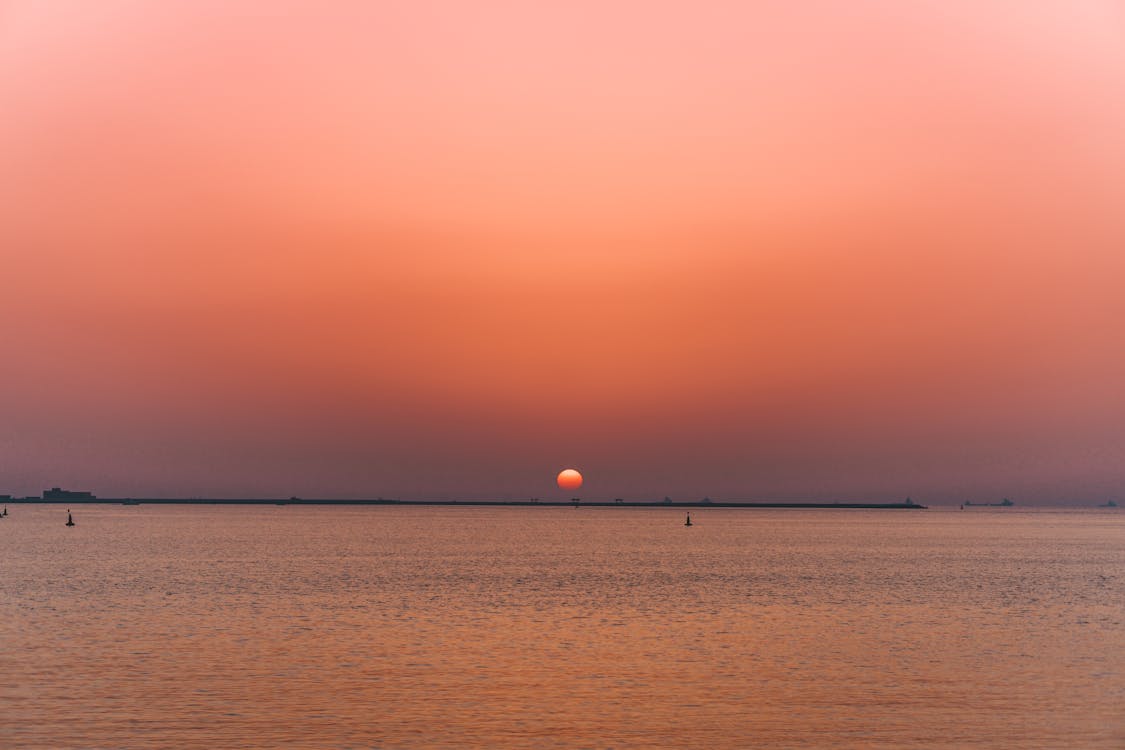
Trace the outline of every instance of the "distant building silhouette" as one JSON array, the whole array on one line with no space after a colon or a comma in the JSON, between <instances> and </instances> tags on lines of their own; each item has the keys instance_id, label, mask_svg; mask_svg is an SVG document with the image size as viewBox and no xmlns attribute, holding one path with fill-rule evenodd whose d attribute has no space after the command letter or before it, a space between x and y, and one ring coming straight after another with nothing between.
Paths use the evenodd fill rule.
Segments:
<instances>
[{"instance_id":1,"label":"distant building silhouette","mask_svg":"<svg viewBox=\"0 0 1125 750\"><path fill-rule=\"evenodd\" d=\"M43 491L42 496L44 500L91 500L96 498L91 492L83 491L74 491L64 490L58 487L55 487L48 490Z\"/></svg>"},{"instance_id":2,"label":"distant building silhouette","mask_svg":"<svg viewBox=\"0 0 1125 750\"><path fill-rule=\"evenodd\" d=\"M1007 498L1004 498L1000 503L985 503L966 501L963 506L982 507L1010 507L1014 505L1014 502Z\"/></svg>"}]
</instances>

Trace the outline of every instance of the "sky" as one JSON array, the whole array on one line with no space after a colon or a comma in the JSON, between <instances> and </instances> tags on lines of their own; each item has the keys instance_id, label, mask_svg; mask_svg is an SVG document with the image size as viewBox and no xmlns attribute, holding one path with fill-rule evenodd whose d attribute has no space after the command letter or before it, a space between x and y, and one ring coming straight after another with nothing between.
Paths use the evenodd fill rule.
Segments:
<instances>
[{"instance_id":1,"label":"sky","mask_svg":"<svg viewBox=\"0 0 1125 750\"><path fill-rule=\"evenodd\" d=\"M569 466L584 472L583 498L995 501L1087 505L1125 496L1125 6L1118 2L667 2L610 0L537 3L480 1L292 2L4 0L0 14L0 493L26 495L57 485L108 496L562 498L554 474Z\"/></svg>"}]
</instances>

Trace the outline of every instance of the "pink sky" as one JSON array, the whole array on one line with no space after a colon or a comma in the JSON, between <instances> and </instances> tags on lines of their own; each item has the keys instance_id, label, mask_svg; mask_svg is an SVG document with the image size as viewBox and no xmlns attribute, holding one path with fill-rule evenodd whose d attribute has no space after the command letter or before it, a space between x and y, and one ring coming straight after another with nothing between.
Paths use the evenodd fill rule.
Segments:
<instances>
[{"instance_id":1,"label":"pink sky","mask_svg":"<svg viewBox=\"0 0 1125 750\"><path fill-rule=\"evenodd\" d=\"M555 497L554 473L573 464L585 472L584 497L919 499L937 503L1010 496L1025 503L1094 503L1125 494L1125 18L1120 2L874 3L432 3L26 2L0 2L0 263L5 313L0 318L0 493L30 494L57 483L109 495Z\"/></svg>"}]
</instances>

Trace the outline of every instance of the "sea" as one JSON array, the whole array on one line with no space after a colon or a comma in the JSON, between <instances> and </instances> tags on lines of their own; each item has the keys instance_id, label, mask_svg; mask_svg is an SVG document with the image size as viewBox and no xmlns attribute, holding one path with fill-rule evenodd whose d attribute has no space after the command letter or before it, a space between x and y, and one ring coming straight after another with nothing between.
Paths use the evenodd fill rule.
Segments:
<instances>
[{"instance_id":1,"label":"sea","mask_svg":"<svg viewBox=\"0 0 1125 750\"><path fill-rule=\"evenodd\" d=\"M700 509L687 528L682 510L648 508L195 506L74 506L75 527L65 528L65 505L12 505L0 524L0 744L2 748L876 748L1125 748L1125 512L1117 509L939 508L925 510Z\"/></svg>"}]
</instances>

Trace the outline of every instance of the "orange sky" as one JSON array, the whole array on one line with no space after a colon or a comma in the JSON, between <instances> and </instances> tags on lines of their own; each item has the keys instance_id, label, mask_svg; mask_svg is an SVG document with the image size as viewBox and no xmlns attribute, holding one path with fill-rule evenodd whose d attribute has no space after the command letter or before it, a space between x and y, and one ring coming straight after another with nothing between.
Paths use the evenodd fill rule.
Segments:
<instances>
[{"instance_id":1,"label":"orange sky","mask_svg":"<svg viewBox=\"0 0 1125 750\"><path fill-rule=\"evenodd\" d=\"M295 2L10 2L0 3L0 354L0 493L28 494L57 483L111 495L555 497L554 474L572 464L585 473L584 497L915 499L943 502L1010 496L1031 503L1100 501L1125 494L1125 17L1121 3Z\"/></svg>"}]
</instances>

